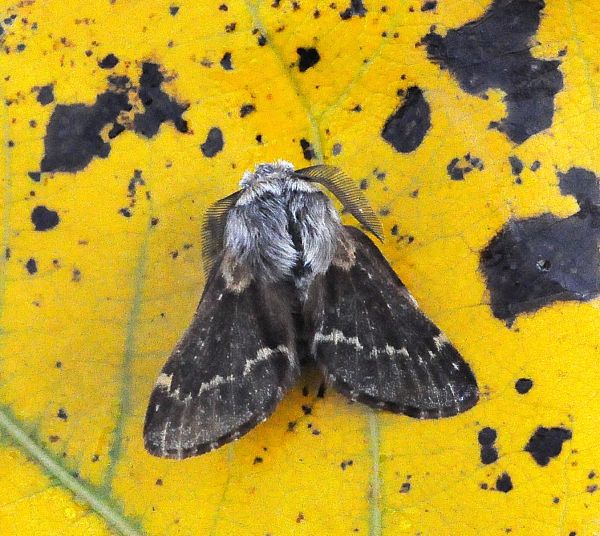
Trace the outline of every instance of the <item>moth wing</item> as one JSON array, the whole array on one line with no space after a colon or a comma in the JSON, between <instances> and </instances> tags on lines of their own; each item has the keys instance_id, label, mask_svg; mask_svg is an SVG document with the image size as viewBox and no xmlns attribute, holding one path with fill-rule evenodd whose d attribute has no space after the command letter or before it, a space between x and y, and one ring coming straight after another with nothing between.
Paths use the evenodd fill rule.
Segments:
<instances>
[{"instance_id":1,"label":"moth wing","mask_svg":"<svg viewBox=\"0 0 600 536\"><path fill-rule=\"evenodd\" d=\"M217 201L208 208L203 218L201 235L202 237L202 260L205 277L208 277L217 258L223 250L223 239L227 216L228 212L235 204L243 192L241 189L226 197Z\"/></svg>"},{"instance_id":2,"label":"moth wing","mask_svg":"<svg viewBox=\"0 0 600 536\"><path fill-rule=\"evenodd\" d=\"M350 212L363 226L381 240L383 236L383 229L380 220L370 206L368 201L362 192L355 184L350 177L345 174L343 170L333 166L323 165L317 165L297 170L296 169L295 175L308 181L320 183L333 193L342 204L344 208Z\"/></svg>"},{"instance_id":3,"label":"moth wing","mask_svg":"<svg viewBox=\"0 0 600 536\"><path fill-rule=\"evenodd\" d=\"M371 240L356 228L345 227L343 239L345 246L338 249L337 257L325 275L315 281L310 289L305 311L312 334L312 351L325 376L338 391L352 399L377 407L419 418L435 418L451 416L471 408L478 401L478 390L475 378L469 366L439 329L425 316L400 280Z\"/></svg>"},{"instance_id":4,"label":"moth wing","mask_svg":"<svg viewBox=\"0 0 600 536\"><path fill-rule=\"evenodd\" d=\"M228 290L220 266L222 258L212 271L192 322L162 370L150 398L144 426L144 441L146 449L153 455L170 458L180 459L210 451L245 434L272 413L287 390L293 385L299 373L295 344L295 336L287 289L253 282L239 292Z\"/></svg>"}]
</instances>

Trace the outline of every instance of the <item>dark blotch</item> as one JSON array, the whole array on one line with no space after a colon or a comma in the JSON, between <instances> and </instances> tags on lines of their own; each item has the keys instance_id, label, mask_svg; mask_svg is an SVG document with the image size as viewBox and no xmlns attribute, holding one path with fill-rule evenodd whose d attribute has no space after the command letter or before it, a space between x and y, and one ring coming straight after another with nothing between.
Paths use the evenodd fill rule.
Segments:
<instances>
[{"instance_id":1,"label":"dark blotch","mask_svg":"<svg viewBox=\"0 0 600 536\"><path fill-rule=\"evenodd\" d=\"M172 5L171 7L170 5L169 11L170 15L175 16L179 11L180 7L178 6Z\"/></svg>"},{"instance_id":2,"label":"dark blotch","mask_svg":"<svg viewBox=\"0 0 600 536\"><path fill-rule=\"evenodd\" d=\"M496 441L497 435L496 430L490 427L484 427L478 434L478 441L480 445L485 446L490 446Z\"/></svg>"},{"instance_id":3,"label":"dark blotch","mask_svg":"<svg viewBox=\"0 0 600 536\"><path fill-rule=\"evenodd\" d=\"M35 274L38 270L36 261L34 258L30 258L27 262L25 266L29 274L31 275Z\"/></svg>"},{"instance_id":4,"label":"dark blotch","mask_svg":"<svg viewBox=\"0 0 600 536\"><path fill-rule=\"evenodd\" d=\"M540 23L540 12L546 6L543 0L495 0L483 16L456 29L450 29L444 37L432 31L422 39L422 43L426 45L429 58L450 71L457 79L463 90L471 94L483 96L489 88L498 88L505 93L504 101L507 107L507 116L498 123L490 125L506 133L513 142L521 143L533 135L551 126L554 110L554 97L563 87L563 78L559 69L560 61L534 58L530 50L533 37Z\"/></svg>"},{"instance_id":5,"label":"dark blotch","mask_svg":"<svg viewBox=\"0 0 600 536\"><path fill-rule=\"evenodd\" d=\"M116 66L119 62L119 59L113 54L111 53L106 56L100 61L98 63L99 66L104 69L110 69Z\"/></svg>"},{"instance_id":6,"label":"dark blotch","mask_svg":"<svg viewBox=\"0 0 600 536\"><path fill-rule=\"evenodd\" d=\"M515 383L515 387L516 391L520 394L524 394L528 393L531 389L533 385L533 381L531 379L527 378L519 378Z\"/></svg>"},{"instance_id":7,"label":"dark blotch","mask_svg":"<svg viewBox=\"0 0 600 536\"><path fill-rule=\"evenodd\" d=\"M499 457L497 449L493 447L482 446L480 452L480 458L482 463L488 465L486 464L491 464L497 461Z\"/></svg>"},{"instance_id":8,"label":"dark blotch","mask_svg":"<svg viewBox=\"0 0 600 536\"><path fill-rule=\"evenodd\" d=\"M437 6L437 0L429 0L424 2L421 8L421 11L424 12L434 10Z\"/></svg>"},{"instance_id":9,"label":"dark blotch","mask_svg":"<svg viewBox=\"0 0 600 536\"><path fill-rule=\"evenodd\" d=\"M54 101L53 86L51 83L40 88L36 99L40 104L44 106Z\"/></svg>"},{"instance_id":10,"label":"dark blotch","mask_svg":"<svg viewBox=\"0 0 600 536\"><path fill-rule=\"evenodd\" d=\"M456 181L464 179L464 174L462 169L456 166L460 160L459 158L453 158L447 166L447 172L451 179Z\"/></svg>"},{"instance_id":11,"label":"dark blotch","mask_svg":"<svg viewBox=\"0 0 600 536\"><path fill-rule=\"evenodd\" d=\"M320 56L316 48L304 48L300 47L296 49L299 56L298 68L300 72L304 72L308 69L312 67L319 62Z\"/></svg>"},{"instance_id":12,"label":"dark blotch","mask_svg":"<svg viewBox=\"0 0 600 536\"><path fill-rule=\"evenodd\" d=\"M116 122L108 133L108 135L109 139L113 139L116 137L125 130L125 127L121 124L117 123Z\"/></svg>"},{"instance_id":13,"label":"dark blotch","mask_svg":"<svg viewBox=\"0 0 600 536\"><path fill-rule=\"evenodd\" d=\"M460 180L464 180L465 175L476 169L480 171L484 168L481 158L473 157L468 152L463 158L453 158L447 166L447 172L451 180L459 181Z\"/></svg>"},{"instance_id":14,"label":"dark blotch","mask_svg":"<svg viewBox=\"0 0 600 536\"><path fill-rule=\"evenodd\" d=\"M403 102L390 117L386 120L381 135L385 141L389 143L395 150L404 153L408 153L415 150L422 142L431 125L430 107L425 99L422 90L418 87L414 86L407 89Z\"/></svg>"},{"instance_id":15,"label":"dark blotch","mask_svg":"<svg viewBox=\"0 0 600 536\"><path fill-rule=\"evenodd\" d=\"M66 412L63 408L60 408L57 413L57 417L61 419L66 421L68 418L68 416Z\"/></svg>"},{"instance_id":16,"label":"dark blotch","mask_svg":"<svg viewBox=\"0 0 600 536\"><path fill-rule=\"evenodd\" d=\"M525 451L529 452L540 466L545 466L549 464L550 459L558 456L561 452L563 442L572 438L572 433L569 429L558 427L548 428L539 426L525 447Z\"/></svg>"},{"instance_id":17,"label":"dark blotch","mask_svg":"<svg viewBox=\"0 0 600 536\"><path fill-rule=\"evenodd\" d=\"M225 52L222 58L221 57L220 63L221 67L225 70L233 70L233 66L231 60L232 56L231 52Z\"/></svg>"},{"instance_id":18,"label":"dark blotch","mask_svg":"<svg viewBox=\"0 0 600 536\"><path fill-rule=\"evenodd\" d=\"M46 231L57 226L60 220L60 219L56 211L48 209L45 205L38 205L32 211L31 216L31 220L34 225L36 231Z\"/></svg>"},{"instance_id":19,"label":"dark blotch","mask_svg":"<svg viewBox=\"0 0 600 536\"><path fill-rule=\"evenodd\" d=\"M46 172L62 171L67 172L75 172L84 169L95 156L106 158L110 151L110 145L102 140L100 132L106 124L114 123L120 112L131 109L126 94L109 91L99 95L93 105L76 104L66 105L58 104L55 108L49 121L44 139L45 154L41 163L41 171Z\"/></svg>"},{"instance_id":20,"label":"dark blotch","mask_svg":"<svg viewBox=\"0 0 600 536\"><path fill-rule=\"evenodd\" d=\"M507 493L513 489L513 484L511 478L509 474L505 472L497 478L496 483L496 490L502 492Z\"/></svg>"},{"instance_id":21,"label":"dark blotch","mask_svg":"<svg viewBox=\"0 0 600 536\"><path fill-rule=\"evenodd\" d=\"M205 142L201 144L201 150L204 156L211 158L213 157L222 150L224 145L224 141L223 136L221 130L217 127L212 127L209 131Z\"/></svg>"},{"instance_id":22,"label":"dark blotch","mask_svg":"<svg viewBox=\"0 0 600 536\"><path fill-rule=\"evenodd\" d=\"M309 161L315 158L316 158L316 156L313 148L309 141L304 138L300 140L300 144L303 152L304 158Z\"/></svg>"},{"instance_id":23,"label":"dark blotch","mask_svg":"<svg viewBox=\"0 0 600 536\"><path fill-rule=\"evenodd\" d=\"M172 121L177 130L184 133L188 131L187 122L181 117L189 105L181 104L167 95L161 88L165 78L157 64L145 62L142 67L142 74L140 78L140 87L138 91L138 95L145 108L144 113L135 115L134 126L135 131L149 138L155 135L163 122Z\"/></svg>"},{"instance_id":24,"label":"dark blotch","mask_svg":"<svg viewBox=\"0 0 600 536\"><path fill-rule=\"evenodd\" d=\"M537 310L556 301L588 301L600 295L600 254L597 247L600 236L600 190L597 177L590 171L580 168L571 168L566 174L558 173L561 192L565 195L573 195L581 208L578 213L563 219L548 213L536 217L524 219L511 219L490 242L481 253L480 268L485 276L490 294L492 311L496 317L511 324L517 315Z\"/></svg>"},{"instance_id":25,"label":"dark blotch","mask_svg":"<svg viewBox=\"0 0 600 536\"><path fill-rule=\"evenodd\" d=\"M252 104L244 104L240 109L240 110L239 114L241 118L245 117L250 114L256 110L255 106Z\"/></svg>"},{"instance_id":26,"label":"dark blotch","mask_svg":"<svg viewBox=\"0 0 600 536\"><path fill-rule=\"evenodd\" d=\"M29 178L35 182L40 182L41 176L40 172L28 172L28 174Z\"/></svg>"},{"instance_id":27,"label":"dark blotch","mask_svg":"<svg viewBox=\"0 0 600 536\"><path fill-rule=\"evenodd\" d=\"M342 20L347 20L355 16L362 17L366 16L367 10L362 0L351 0L350 6L343 11L339 13Z\"/></svg>"},{"instance_id":28,"label":"dark blotch","mask_svg":"<svg viewBox=\"0 0 600 536\"><path fill-rule=\"evenodd\" d=\"M516 176L520 175L523 170L524 167L522 162L518 157L514 156L509 156L509 160L511 167L512 174Z\"/></svg>"},{"instance_id":29,"label":"dark blotch","mask_svg":"<svg viewBox=\"0 0 600 536\"><path fill-rule=\"evenodd\" d=\"M491 464L498 460L498 452L494 445L497 437L497 432L493 428L485 427L478 433L478 441L480 445L480 457L483 464Z\"/></svg>"}]
</instances>

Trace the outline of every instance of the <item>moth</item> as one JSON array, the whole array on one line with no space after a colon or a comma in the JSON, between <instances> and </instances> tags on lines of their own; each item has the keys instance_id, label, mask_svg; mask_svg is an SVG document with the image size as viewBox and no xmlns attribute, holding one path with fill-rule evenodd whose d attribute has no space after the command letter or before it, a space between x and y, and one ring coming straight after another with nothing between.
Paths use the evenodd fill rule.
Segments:
<instances>
[{"instance_id":1,"label":"moth","mask_svg":"<svg viewBox=\"0 0 600 536\"><path fill-rule=\"evenodd\" d=\"M476 405L479 390L473 372L444 334L428 319L370 238L357 228L342 225L338 212L319 186L327 188L369 233L382 240L382 225L359 188L338 168L321 165L296 170L288 161L258 164L253 172L244 173L239 190L215 203L207 212L202 230L204 263L207 276L204 291L193 320L160 373L149 401L144 428L144 444L152 455L180 459L208 452L242 436L268 417L299 377L301 361L313 360L331 386L350 399L374 407L422 419L453 416Z\"/></svg>"}]
</instances>

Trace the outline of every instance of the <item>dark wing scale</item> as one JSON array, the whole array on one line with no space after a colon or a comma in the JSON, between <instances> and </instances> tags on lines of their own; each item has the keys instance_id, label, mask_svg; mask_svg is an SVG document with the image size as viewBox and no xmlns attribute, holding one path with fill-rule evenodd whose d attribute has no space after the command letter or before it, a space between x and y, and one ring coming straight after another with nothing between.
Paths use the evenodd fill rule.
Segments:
<instances>
[{"instance_id":1,"label":"dark wing scale","mask_svg":"<svg viewBox=\"0 0 600 536\"><path fill-rule=\"evenodd\" d=\"M475 378L469 366L442 333L423 313L372 241L356 228L345 227L346 239L354 248L354 255L343 252L343 258L335 260L326 274L313 282L305 308L306 321L312 336L312 349L318 364L329 381L344 395L374 407L381 408L419 418L434 418L451 416L471 408L478 401L478 390Z\"/></svg>"},{"instance_id":2,"label":"dark wing scale","mask_svg":"<svg viewBox=\"0 0 600 536\"><path fill-rule=\"evenodd\" d=\"M202 238L202 259L205 278L208 276L216 259L223 249L223 238L227 215L228 211L233 207L244 190L239 190L216 202L208 208L203 219L201 232Z\"/></svg>"},{"instance_id":3,"label":"dark wing scale","mask_svg":"<svg viewBox=\"0 0 600 536\"><path fill-rule=\"evenodd\" d=\"M371 208L366 198L361 191L350 178L340 169L336 167L324 165L318 165L300 169L295 171L296 175L308 181L320 183L333 193L347 210L368 230L376 236L381 242L383 239L383 228L377 216Z\"/></svg>"},{"instance_id":4,"label":"dark wing scale","mask_svg":"<svg viewBox=\"0 0 600 536\"><path fill-rule=\"evenodd\" d=\"M272 413L287 390L293 385L299 373L295 344L295 334L287 289L252 282L239 293L228 291L221 273L221 259L210 274L203 296L191 324L164 367L156 383L149 402L144 429L145 449L157 456L180 459L210 451L245 434Z\"/></svg>"}]
</instances>

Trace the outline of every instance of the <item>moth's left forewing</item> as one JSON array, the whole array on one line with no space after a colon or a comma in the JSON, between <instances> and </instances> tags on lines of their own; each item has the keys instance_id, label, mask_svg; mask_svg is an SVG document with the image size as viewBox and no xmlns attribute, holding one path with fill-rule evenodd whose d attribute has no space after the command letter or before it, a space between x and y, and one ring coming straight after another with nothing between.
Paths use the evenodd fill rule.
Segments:
<instances>
[{"instance_id":1,"label":"moth's left forewing","mask_svg":"<svg viewBox=\"0 0 600 536\"><path fill-rule=\"evenodd\" d=\"M299 370L289 292L285 286L249 281L230 269L225 256L221 255L208 279L204 293L192 322L160 373L149 401L144 428L144 441L147 451L157 456L179 459L204 453L242 436L271 414L298 376Z\"/></svg>"},{"instance_id":2,"label":"moth's left forewing","mask_svg":"<svg viewBox=\"0 0 600 536\"><path fill-rule=\"evenodd\" d=\"M425 315L372 241L357 229L345 226L336 257L326 275L315 279L309 291L305 306L305 315L314 356L327 379L343 394L352 399L377 407L419 418L434 418L455 415L472 407L478 401L478 390L475 378L469 366L446 337Z\"/></svg>"}]
</instances>

